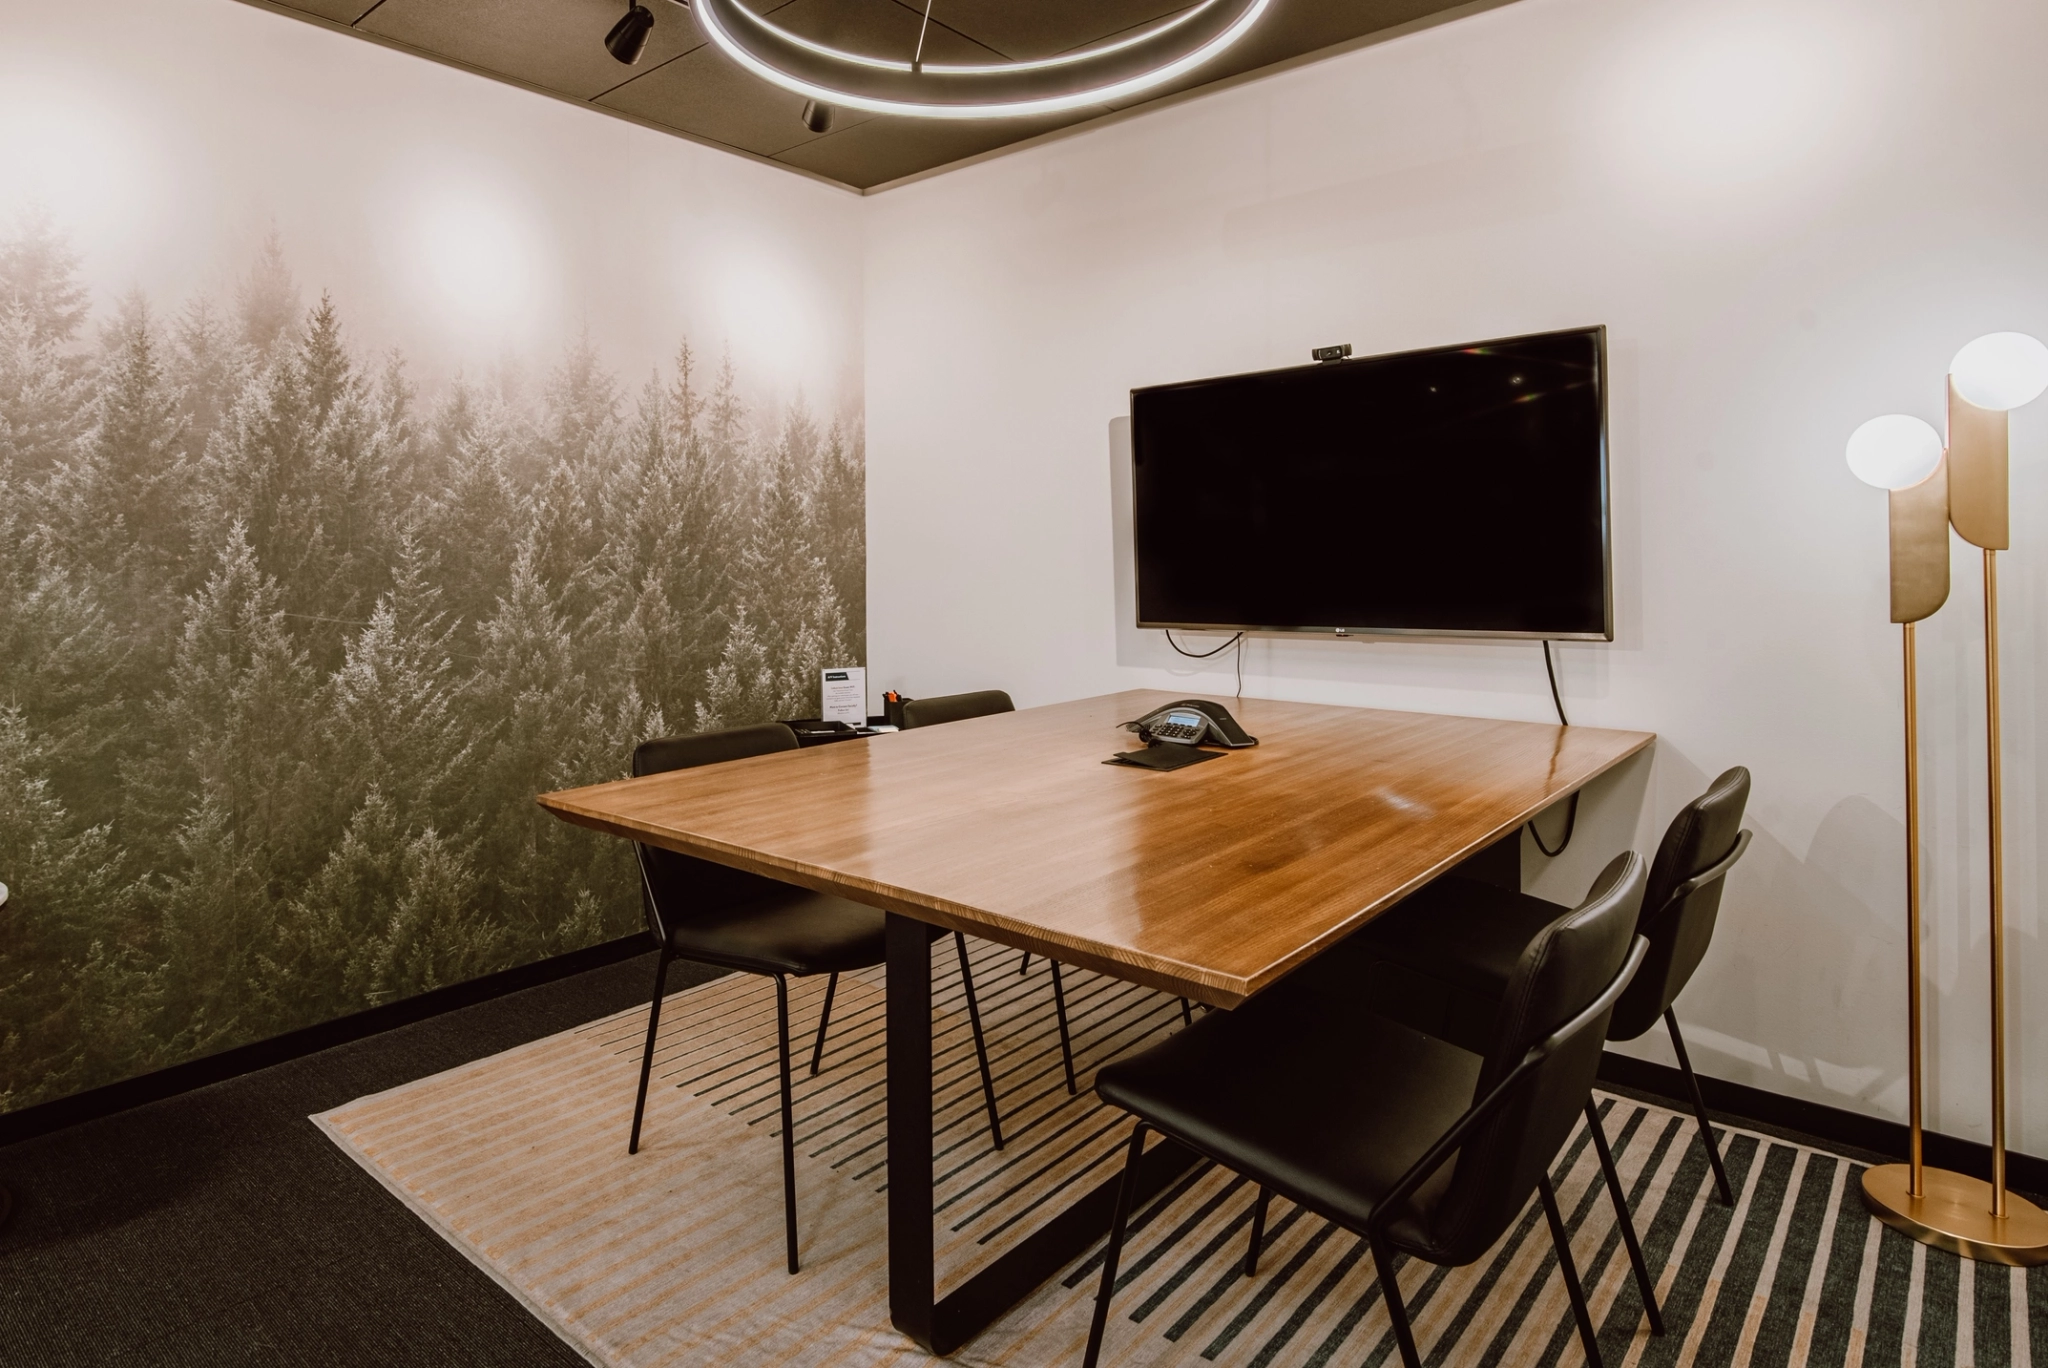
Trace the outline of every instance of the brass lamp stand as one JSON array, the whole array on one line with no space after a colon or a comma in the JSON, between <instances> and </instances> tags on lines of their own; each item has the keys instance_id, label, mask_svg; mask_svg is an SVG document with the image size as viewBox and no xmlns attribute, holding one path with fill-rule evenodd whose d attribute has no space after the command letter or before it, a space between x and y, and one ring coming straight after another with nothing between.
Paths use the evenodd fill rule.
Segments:
<instances>
[{"instance_id":1,"label":"brass lamp stand","mask_svg":"<svg viewBox=\"0 0 2048 1368\"><path fill-rule=\"evenodd\" d=\"M1891 492L1892 616L1904 630L1908 910L1909 1163L1870 1167L1861 1179L1865 1203L1877 1218L1920 1241L1973 1259L2017 1267L2048 1263L2048 1214L2006 1188L2002 824L1996 551L2009 546L2007 413L1976 406L1959 395L1952 378L1949 385L1949 443L1944 462L1924 482ZM1922 1077L1918 773L1914 623L1937 610L1948 595L1948 526L1983 551L1985 593L1990 890L1992 1181L1924 1165L1922 1148Z\"/></svg>"}]
</instances>

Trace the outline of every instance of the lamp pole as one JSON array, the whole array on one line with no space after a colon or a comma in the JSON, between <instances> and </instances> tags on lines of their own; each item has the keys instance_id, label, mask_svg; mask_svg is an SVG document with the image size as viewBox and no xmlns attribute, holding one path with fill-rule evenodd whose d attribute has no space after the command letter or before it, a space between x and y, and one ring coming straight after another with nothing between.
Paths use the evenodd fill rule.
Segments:
<instances>
[{"instance_id":1,"label":"lamp pole","mask_svg":"<svg viewBox=\"0 0 2048 1368\"><path fill-rule=\"evenodd\" d=\"M2004 906L2002 831L2002 787L1996 550L1988 546L1983 551L1986 674L1989 881L1990 1037L1990 1085L1992 1152L1992 1217L2001 1223L2009 1217L2006 1183L2005 1023Z\"/></svg>"},{"instance_id":2,"label":"lamp pole","mask_svg":"<svg viewBox=\"0 0 2048 1368\"><path fill-rule=\"evenodd\" d=\"M1950 592L1949 542L1950 470L1937 432L1920 420L1896 415L1864 425L1858 436L1881 436L1880 455L1889 450L1892 460L1871 462L1867 449L1860 460L1852 441L1852 467L1861 478L1889 489L1890 617L1901 626L1904 736L1909 1164L1884 1166L1875 1179L1865 1174L1866 1197L1875 1192L1916 1202L1926 1196L1923 1133L1924 1102L1920 814L1916 624L1943 606Z\"/></svg>"},{"instance_id":3,"label":"lamp pole","mask_svg":"<svg viewBox=\"0 0 2048 1368\"><path fill-rule=\"evenodd\" d=\"M1915 622L1902 623L1904 679L1905 733L1908 1009L1909 1159L1908 1195L1917 1200L1925 1195L1923 1164L1922 986L1918 751L1917 734L1917 675Z\"/></svg>"},{"instance_id":4,"label":"lamp pole","mask_svg":"<svg viewBox=\"0 0 2048 1368\"><path fill-rule=\"evenodd\" d=\"M2011 1266L2048 1265L2048 1214L2006 1187L2005 998L2001 715L1996 552L2009 546L2008 410L2048 389L2048 347L2016 334L1995 334L1972 343L1957 356L1948 381L1948 441L1937 474L1912 487L1891 486L1893 619L1904 623L1906 668L1909 1088L1909 1162L1866 1169L1861 1185L1871 1214L1917 1240L1977 1260ZM1923 1162L1922 1007L1916 686L1913 623L1937 610L1948 594L1948 528L1983 552L1989 877L1991 1181L1928 1166ZM1857 466L1856 439L1852 438L1851 465Z\"/></svg>"}]
</instances>

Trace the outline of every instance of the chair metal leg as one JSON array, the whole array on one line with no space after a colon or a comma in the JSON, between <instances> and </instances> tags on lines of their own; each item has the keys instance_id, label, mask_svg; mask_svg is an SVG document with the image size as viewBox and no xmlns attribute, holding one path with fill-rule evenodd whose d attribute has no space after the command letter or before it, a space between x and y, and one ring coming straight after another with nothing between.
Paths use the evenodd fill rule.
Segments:
<instances>
[{"instance_id":1,"label":"chair metal leg","mask_svg":"<svg viewBox=\"0 0 2048 1368\"><path fill-rule=\"evenodd\" d=\"M1569 1245L1569 1237L1557 1205L1553 1188L1546 1173L1539 1181L1539 1192L1552 1236L1555 1250L1581 1340L1590 1368L1604 1368L1596 1334L1585 1299L1584 1293Z\"/></svg>"},{"instance_id":2,"label":"chair metal leg","mask_svg":"<svg viewBox=\"0 0 2048 1368\"><path fill-rule=\"evenodd\" d=\"M1178 999L1185 1026L1191 1026L1193 1022L1192 1011L1190 1001L1185 997Z\"/></svg>"},{"instance_id":3,"label":"chair metal leg","mask_svg":"<svg viewBox=\"0 0 2048 1368\"><path fill-rule=\"evenodd\" d=\"M1379 1235L1368 1229L1367 1239L1405 1368L1422 1368L1422 1363L1395 1274L1391 1253Z\"/></svg>"},{"instance_id":4,"label":"chair metal leg","mask_svg":"<svg viewBox=\"0 0 2048 1368\"><path fill-rule=\"evenodd\" d=\"M819 1072L838 975L837 971L829 974L827 989L822 1007L809 1073L815 1077Z\"/></svg>"},{"instance_id":5,"label":"chair metal leg","mask_svg":"<svg viewBox=\"0 0 2048 1368\"><path fill-rule=\"evenodd\" d=\"M629 1142L629 1155L636 1154L643 1120L646 1096L650 1081L652 1057L656 1047L659 1013L664 994L666 971L673 955L665 945L660 953L651 1002L647 1033Z\"/></svg>"},{"instance_id":6,"label":"chair metal leg","mask_svg":"<svg viewBox=\"0 0 2048 1368\"><path fill-rule=\"evenodd\" d=\"M1027 951L1022 953L1020 960L1019 976L1027 975L1032 956L1030 952Z\"/></svg>"},{"instance_id":7,"label":"chair metal leg","mask_svg":"<svg viewBox=\"0 0 2048 1368\"><path fill-rule=\"evenodd\" d=\"M777 995L778 1033L781 1094L785 1223L788 1270L792 1275L799 1271L794 1152L792 1087L787 982L784 974L775 976Z\"/></svg>"},{"instance_id":8,"label":"chair metal leg","mask_svg":"<svg viewBox=\"0 0 2048 1368\"><path fill-rule=\"evenodd\" d=\"M1597 1107L1589 1097L1585 1109L1585 1115L1602 1169L1651 1330L1653 1335L1663 1335L1664 1327L1653 1280L1642 1252L1629 1208L1602 1125Z\"/></svg>"},{"instance_id":9,"label":"chair metal leg","mask_svg":"<svg viewBox=\"0 0 2048 1368\"><path fill-rule=\"evenodd\" d=\"M1055 960L1049 960L1055 1001L1056 1019L1067 1091L1072 1095L1078 1095L1068 1019L1064 1002L1062 978L1059 963Z\"/></svg>"},{"instance_id":10,"label":"chair metal leg","mask_svg":"<svg viewBox=\"0 0 2048 1368\"><path fill-rule=\"evenodd\" d=\"M1125 1166L1119 1188L1085 1355L1083 1368L1096 1368L1104 1336L1109 1306L1114 1291L1122 1243L1138 1180L1138 1172L1147 1125L1141 1121L1135 1125L1127 1150Z\"/></svg>"},{"instance_id":11,"label":"chair metal leg","mask_svg":"<svg viewBox=\"0 0 2048 1368\"><path fill-rule=\"evenodd\" d=\"M1001 1150L1003 1145L997 1101L987 1054L964 934L955 931L956 951L963 983L988 1116L990 1133L994 1149Z\"/></svg>"},{"instance_id":12,"label":"chair metal leg","mask_svg":"<svg viewBox=\"0 0 2048 1368\"><path fill-rule=\"evenodd\" d=\"M1253 1210L1249 1244L1244 1265L1244 1276L1249 1279L1256 1276L1257 1264L1261 1248L1271 1191L1262 1184L1259 1189Z\"/></svg>"},{"instance_id":13,"label":"chair metal leg","mask_svg":"<svg viewBox=\"0 0 2048 1368\"><path fill-rule=\"evenodd\" d=\"M1731 1208L1734 1204L1732 1188L1725 1172L1722 1159L1696 1075L1690 1063L1675 1012L1667 1007L1664 1016L1679 1064L1691 1092L1701 1140L1707 1151L1722 1202Z\"/></svg>"}]
</instances>

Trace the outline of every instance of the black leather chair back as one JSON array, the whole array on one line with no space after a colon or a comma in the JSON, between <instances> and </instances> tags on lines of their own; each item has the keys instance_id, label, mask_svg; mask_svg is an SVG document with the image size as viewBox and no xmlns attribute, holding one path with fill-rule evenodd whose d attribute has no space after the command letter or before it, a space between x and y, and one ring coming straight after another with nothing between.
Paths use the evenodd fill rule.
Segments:
<instances>
[{"instance_id":1,"label":"black leather chair back","mask_svg":"<svg viewBox=\"0 0 2048 1368\"><path fill-rule=\"evenodd\" d=\"M1517 1217L1578 1120L1594 1084L1612 1008L1588 1018L1519 1081L1499 1109L1462 1147L1428 1224L1436 1262L1461 1265L1482 1256ZM1508 984L1473 1100L1476 1104L1512 1073L1529 1051L1596 1003L1622 973L1635 937L1645 883L1644 862L1630 851L1615 858L1601 873L1584 901L1540 932L1527 946Z\"/></svg>"},{"instance_id":2,"label":"black leather chair back","mask_svg":"<svg viewBox=\"0 0 2048 1368\"><path fill-rule=\"evenodd\" d=\"M637 847L645 877L642 889L643 910L651 933L659 943L667 943L670 919L742 905L785 891L785 885L755 874L643 844ZM632 759L632 776L637 777L797 749L798 741L792 729L778 722L679 737L653 739L636 746Z\"/></svg>"},{"instance_id":3,"label":"black leather chair back","mask_svg":"<svg viewBox=\"0 0 2048 1368\"><path fill-rule=\"evenodd\" d=\"M1752 781L1746 768L1737 766L1721 774L1705 793L1685 806L1670 823L1650 870L1638 932L1651 942L1645 962L1616 1007L1610 1029L1610 1039L1633 1040L1653 1027L1693 975L1711 942L1726 874L1746 848L1750 833L1740 830Z\"/></svg>"},{"instance_id":4,"label":"black leather chair back","mask_svg":"<svg viewBox=\"0 0 2048 1368\"><path fill-rule=\"evenodd\" d=\"M905 700L902 725L905 730L958 721L988 715L1015 711L1010 695L1000 690L988 690L929 698Z\"/></svg>"},{"instance_id":5,"label":"black leather chair back","mask_svg":"<svg viewBox=\"0 0 2048 1368\"><path fill-rule=\"evenodd\" d=\"M632 756L632 776L637 777L796 749L800 746L793 730L778 721L686 736L651 739L638 744Z\"/></svg>"}]
</instances>

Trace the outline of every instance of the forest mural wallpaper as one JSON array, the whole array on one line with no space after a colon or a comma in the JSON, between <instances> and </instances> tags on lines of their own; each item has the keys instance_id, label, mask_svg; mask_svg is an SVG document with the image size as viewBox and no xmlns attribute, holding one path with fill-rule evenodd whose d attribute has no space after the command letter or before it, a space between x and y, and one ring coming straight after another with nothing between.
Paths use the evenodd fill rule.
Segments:
<instances>
[{"instance_id":1,"label":"forest mural wallpaper","mask_svg":"<svg viewBox=\"0 0 2048 1368\"><path fill-rule=\"evenodd\" d=\"M609 367L589 319L476 362L392 346L388 289L379 346L361 341L347 290L301 274L290 237L272 229L206 248L229 265L178 298L96 275L57 194L0 222L0 877L13 895L0 914L0 1112L634 931L640 914L628 849L545 816L536 792L620 776L640 738L816 712L819 668L863 660L863 449L857 405L814 406L786 377L756 384L719 335L696 336L674 311L667 354L630 379ZM288 23L245 10L233 22Z\"/></svg>"}]
</instances>

